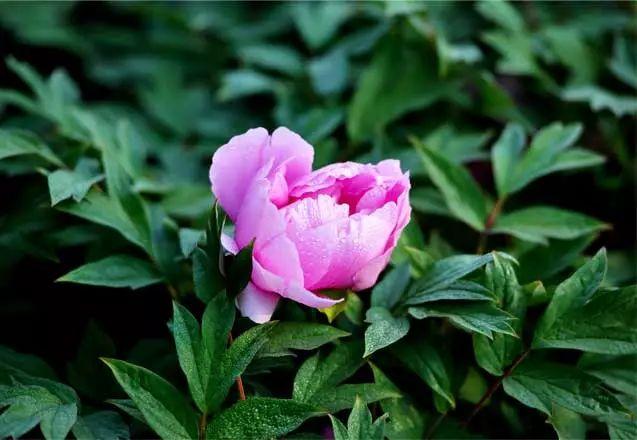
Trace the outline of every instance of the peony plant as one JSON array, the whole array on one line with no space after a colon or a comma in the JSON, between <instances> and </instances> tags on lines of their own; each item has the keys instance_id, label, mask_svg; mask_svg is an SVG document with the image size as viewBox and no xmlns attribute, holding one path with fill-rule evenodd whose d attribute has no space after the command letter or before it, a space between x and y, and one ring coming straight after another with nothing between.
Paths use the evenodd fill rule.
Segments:
<instances>
[{"instance_id":1,"label":"peony plant","mask_svg":"<svg viewBox=\"0 0 637 440\"><path fill-rule=\"evenodd\" d=\"M0 439L302 439L381 440L484 438L637 439L637 305L634 204L637 67L636 5L618 2L326 2L162 2L144 3L0 2L0 126Z\"/></svg>"}]
</instances>

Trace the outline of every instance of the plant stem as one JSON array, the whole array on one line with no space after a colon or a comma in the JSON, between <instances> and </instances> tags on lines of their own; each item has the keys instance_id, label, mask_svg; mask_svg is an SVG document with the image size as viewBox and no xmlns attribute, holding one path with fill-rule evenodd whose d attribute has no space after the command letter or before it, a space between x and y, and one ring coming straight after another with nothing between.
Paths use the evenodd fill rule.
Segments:
<instances>
[{"instance_id":1,"label":"plant stem","mask_svg":"<svg viewBox=\"0 0 637 440\"><path fill-rule=\"evenodd\" d=\"M177 301L179 297L179 295L176 289L171 284L167 284L167 289L169 292L173 300Z\"/></svg>"},{"instance_id":2,"label":"plant stem","mask_svg":"<svg viewBox=\"0 0 637 440\"><path fill-rule=\"evenodd\" d=\"M201 416L199 422L199 439L201 440L205 438L205 434L207 422L207 414L205 411Z\"/></svg>"},{"instance_id":3,"label":"plant stem","mask_svg":"<svg viewBox=\"0 0 637 440\"><path fill-rule=\"evenodd\" d=\"M522 353L515 361L504 373L501 377L499 377L485 393L480 400L476 405L473 410L469 416L462 424L466 427L476 415L482 408L487 400L489 400L493 394L497 391L504 380L512 374L512 373L528 355L531 349L529 348Z\"/></svg>"},{"instance_id":4,"label":"plant stem","mask_svg":"<svg viewBox=\"0 0 637 440\"><path fill-rule=\"evenodd\" d=\"M430 427L427 431L424 438L428 440L432 438L436 431L439 426L446 417L449 411L445 411L445 412L439 415L438 417Z\"/></svg>"},{"instance_id":5,"label":"plant stem","mask_svg":"<svg viewBox=\"0 0 637 440\"><path fill-rule=\"evenodd\" d=\"M479 240L476 252L478 254L483 254L486 249L488 235L502 209L506 200L505 196L497 200L487 218L485 224L484 230L480 234Z\"/></svg>"},{"instance_id":6,"label":"plant stem","mask_svg":"<svg viewBox=\"0 0 637 440\"><path fill-rule=\"evenodd\" d=\"M243 383L241 375L240 375L236 378L237 392L238 390L239 400L246 400L246 397ZM233 340L232 332L230 332L228 336L228 340L229 344L232 344L234 339Z\"/></svg>"}]
</instances>

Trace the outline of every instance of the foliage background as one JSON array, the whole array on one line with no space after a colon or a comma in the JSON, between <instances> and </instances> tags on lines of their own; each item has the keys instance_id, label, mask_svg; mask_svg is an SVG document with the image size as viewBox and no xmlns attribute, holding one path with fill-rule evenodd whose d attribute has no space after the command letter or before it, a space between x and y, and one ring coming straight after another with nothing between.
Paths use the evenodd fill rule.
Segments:
<instances>
[{"instance_id":1,"label":"foliage background","mask_svg":"<svg viewBox=\"0 0 637 440\"><path fill-rule=\"evenodd\" d=\"M490 152L507 124L517 123L530 137L553 122L582 124L576 145L591 153L582 160L597 165L541 177L507 200L504 212L545 204L602 220L563 233L539 216L529 219L535 240L519 232L489 235L483 250L502 250L518 258L517 277L522 285L541 279L549 292L603 245L609 250L605 286L626 286L635 282L635 146L637 103L635 3L453 3L441 2L305 3L0 3L0 50L8 64L0 69L0 174L0 232L0 344L41 357L80 394L84 408L105 408L104 399L125 396L96 356L118 357L150 368L185 390L167 323L172 317L172 300L165 283L134 290L53 282L82 264L120 253L147 261L147 255L115 231L61 212L75 201L52 202L46 175L59 169L72 170L81 158L89 159L74 195L81 199L83 182L102 183L106 168L90 120L110 130L127 120L120 133L128 140L121 154L135 194L139 194L174 228L204 229L212 205L206 173L214 150L232 136L254 126L288 126L316 146L315 167L341 160L373 161L398 157L413 176L415 217L394 259L410 261L414 275L427 258L476 253L481 234L465 223L472 214L471 181L461 180L460 207L452 208L445 187L420 156L428 151L468 170L486 195L487 212L497 197ZM468 430L486 437L554 437L544 415L518 403L500 390ZM471 366L477 380L456 397L458 407L445 422L465 419L476 403L475 395L495 379L474 364L470 337L435 319L411 330L438 333L450 341L452 365ZM301 357L278 364L267 377L247 381L250 390L290 397L294 373L307 353L298 353ZM384 370L410 395L431 426L437 408L423 381L420 393L409 393L413 376L400 380L404 370L378 355ZM181 295L192 290L188 258L177 265L161 269ZM277 313L277 319L326 322L324 316L289 304ZM11 134L18 128L34 133L49 147L45 152L35 140L16 155ZM366 325L341 315L334 324L353 333L362 332ZM574 365L580 352L562 350L551 354L553 360ZM605 426L589 414L586 421L591 436L607 436ZM524 332L528 337L543 309L531 307ZM324 418L309 422L306 431L320 432L330 423ZM199 314L204 307L191 294L182 301ZM557 160L545 150L543 171ZM634 350L627 350L629 371L635 366ZM132 435L148 434L143 426L133 425ZM357 381L370 381L370 371L358 373ZM28 64L44 81L29 79ZM373 405L375 416L387 410Z\"/></svg>"}]
</instances>

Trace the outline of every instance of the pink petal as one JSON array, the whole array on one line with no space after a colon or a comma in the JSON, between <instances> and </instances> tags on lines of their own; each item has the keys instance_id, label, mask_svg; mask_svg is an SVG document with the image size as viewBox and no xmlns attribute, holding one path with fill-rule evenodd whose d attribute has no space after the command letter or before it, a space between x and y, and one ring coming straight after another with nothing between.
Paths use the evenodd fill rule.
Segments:
<instances>
[{"instance_id":1,"label":"pink petal","mask_svg":"<svg viewBox=\"0 0 637 440\"><path fill-rule=\"evenodd\" d=\"M354 276L354 281L353 290L363 290L372 287L376 282L379 275L389 262L392 253L396 246L399 236L410 220L411 209L408 199L408 192L409 184L408 177L406 177L406 187L402 193L398 196L398 216L395 227L391 234L387 243L385 252L381 255L371 260L358 271Z\"/></svg>"},{"instance_id":2,"label":"pink petal","mask_svg":"<svg viewBox=\"0 0 637 440\"><path fill-rule=\"evenodd\" d=\"M257 260L253 258L253 263L252 280L258 287L278 293L281 296L313 308L327 308L341 301L332 299L318 295L306 289L295 280L287 280L269 271L261 266Z\"/></svg>"},{"instance_id":3,"label":"pink petal","mask_svg":"<svg viewBox=\"0 0 637 440\"><path fill-rule=\"evenodd\" d=\"M324 276L329 267L332 253L336 248L336 241L338 224L336 220L348 219L349 209L348 205L340 205L331 197L324 195L319 195L316 199L310 198L302 199L283 209L287 224L287 236L294 242L299 256L304 278L304 284L308 289Z\"/></svg>"},{"instance_id":4,"label":"pink petal","mask_svg":"<svg viewBox=\"0 0 637 440\"><path fill-rule=\"evenodd\" d=\"M279 295L262 290L250 282L241 293L237 296L236 301L237 306L241 312L241 315L248 318L257 323L264 323L269 321L274 311L279 299Z\"/></svg>"},{"instance_id":5,"label":"pink petal","mask_svg":"<svg viewBox=\"0 0 637 440\"><path fill-rule=\"evenodd\" d=\"M261 161L263 149L267 147L269 140L268 132L263 128L250 129L244 134L233 137L229 142L218 149L213 157L209 175L213 191L220 204L232 220L236 219L245 196L255 176L263 165Z\"/></svg>"},{"instance_id":6,"label":"pink petal","mask_svg":"<svg viewBox=\"0 0 637 440\"><path fill-rule=\"evenodd\" d=\"M220 238L220 240L221 244L226 251L233 255L236 255L239 251L240 250L234 238L222 232Z\"/></svg>"},{"instance_id":7,"label":"pink petal","mask_svg":"<svg viewBox=\"0 0 637 440\"><path fill-rule=\"evenodd\" d=\"M290 185L293 185L301 178L311 173L314 154L314 148L304 140L299 135L284 127L278 127L272 134L270 144L271 153L274 160L274 169L284 166L285 181Z\"/></svg>"},{"instance_id":8,"label":"pink petal","mask_svg":"<svg viewBox=\"0 0 637 440\"><path fill-rule=\"evenodd\" d=\"M325 274L318 282L306 286L314 290L347 288L352 286L354 282L354 275L369 262L376 257L384 253L394 230L398 214L396 205L392 202L369 214L354 214L345 220L339 221L335 235L324 242L334 243L330 253L330 264Z\"/></svg>"},{"instance_id":9,"label":"pink petal","mask_svg":"<svg viewBox=\"0 0 637 440\"><path fill-rule=\"evenodd\" d=\"M390 177L399 178L403 177L403 173L400 167L400 161L393 159L387 159L389 160L384 160L378 163L375 167L379 174Z\"/></svg>"},{"instance_id":10,"label":"pink petal","mask_svg":"<svg viewBox=\"0 0 637 440\"><path fill-rule=\"evenodd\" d=\"M375 285L379 275L389 262L394 248L393 246L381 255L374 258L367 263L353 275L353 284L352 289L355 291L365 290Z\"/></svg>"},{"instance_id":11,"label":"pink petal","mask_svg":"<svg viewBox=\"0 0 637 440\"><path fill-rule=\"evenodd\" d=\"M264 178L254 180L248 189L248 193L242 203L238 211L235 222L235 239L239 249L247 245L256 237L261 225L264 211L270 207L276 209L269 199L269 193L271 184Z\"/></svg>"},{"instance_id":12,"label":"pink petal","mask_svg":"<svg viewBox=\"0 0 637 440\"><path fill-rule=\"evenodd\" d=\"M259 243L255 243L253 258L258 261L263 268L287 281L303 285L303 273L301 267L297 250L293 242L284 234L280 234L264 244ZM270 289L279 292L279 289ZM264 288L269 286L260 286Z\"/></svg>"}]
</instances>

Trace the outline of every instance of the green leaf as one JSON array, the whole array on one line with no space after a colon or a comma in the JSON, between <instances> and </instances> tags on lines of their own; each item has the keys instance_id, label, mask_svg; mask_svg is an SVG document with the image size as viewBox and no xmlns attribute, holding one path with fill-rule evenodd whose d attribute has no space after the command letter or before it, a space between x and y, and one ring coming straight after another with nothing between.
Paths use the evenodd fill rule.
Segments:
<instances>
[{"instance_id":1,"label":"green leaf","mask_svg":"<svg viewBox=\"0 0 637 440\"><path fill-rule=\"evenodd\" d=\"M251 44L239 48L238 55L246 64L264 68L279 72L293 76L299 75L303 70L303 62L299 53L295 50L288 46L267 44Z\"/></svg>"},{"instance_id":2,"label":"green leaf","mask_svg":"<svg viewBox=\"0 0 637 440\"><path fill-rule=\"evenodd\" d=\"M257 353L266 342L268 334L276 324L276 322L271 322L266 324L256 326L243 333L240 337L235 340L224 354L220 360L219 371L216 382L209 387L206 400L209 408L217 409L220 406L237 377L242 374Z\"/></svg>"},{"instance_id":3,"label":"green leaf","mask_svg":"<svg viewBox=\"0 0 637 440\"><path fill-rule=\"evenodd\" d=\"M272 330L269 334L267 341L260 351L260 355L275 356L289 353L288 349L305 350L312 350L325 344L350 335L349 333L329 325L307 322L279 322Z\"/></svg>"},{"instance_id":4,"label":"green leaf","mask_svg":"<svg viewBox=\"0 0 637 440\"><path fill-rule=\"evenodd\" d=\"M210 354L203 345L199 325L195 317L184 307L173 301L173 321L172 329L179 361L181 368L185 375L187 380L191 396L197 405L202 411L206 411L206 403L205 399L208 377L211 375L210 366L211 361Z\"/></svg>"},{"instance_id":5,"label":"green leaf","mask_svg":"<svg viewBox=\"0 0 637 440\"><path fill-rule=\"evenodd\" d=\"M498 139L492 148L491 156L493 167L494 178L497 190L499 196L502 197L509 193L511 188L515 182L510 182L517 159L521 153L525 144L525 135L524 128L515 122L507 125Z\"/></svg>"},{"instance_id":6,"label":"green leaf","mask_svg":"<svg viewBox=\"0 0 637 440\"><path fill-rule=\"evenodd\" d=\"M594 165L600 161L597 155L593 161L593 156L585 154L586 158L581 155L582 150L568 150L576 141L582 133L582 124L572 124L566 125L556 122L539 130L531 142L530 148L523 150L524 132L519 125L508 125L492 149L492 156L495 178L499 196L503 198L520 190L537 178L558 170Z\"/></svg>"},{"instance_id":7,"label":"green leaf","mask_svg":"<svg viewBox=\"0 0 637 440\"><path fill-rule=\"evenodd\" d=\"M218 92L218 99L221 101L229 101L253 95L273 92L277 86L277 81L272 77L250 69L242 69L226 72L222 78L222 84Z\"/></svg>"},{"instance_id":8,"label":"green leaf","mask_svg":"<svg viewBox=\"0 0 637 440\"><path fill-rule=\"evenodd\" d=\"M547 238L553 238L566 240L575 238L608 228L606 224L586 215L553 207L543 206L533 206L499 216L491 231L498 233L505 233L516 237L520 239L543 244L547 244Z\"/></svg>"},{"instance_id":9,"label":"green leaf","mask_svg":"<svg viewBox=\"0 0 637 440\"><path fill-rule=\"evenodd\" d=\"M580 136L582 131L582 125L577 123L566 125L559 123L553 123L537 132L533 139L529 148L517 164L513 176L513 182L510 193L515 192L524 187L529 183L539 177L547 174L547 168L551 166L563 151L573 145Z\"/></svg>"},{"instance_id":10,"label":"green leaf","mask_svg":"<svg viewBox=\"0 0 637 440\"><path fill-rule=\"evenodd\" d=\"M278 438L299 427L306 419L323 414L312 405L292 400L258 397L241 401L217 415L206 428L206 439L257 439Z\"/></svg>"},{"instance_id":11,"label":"green leaf","mask_svg":"<svg viewBox=\"0 0 637 440\"><path fill-rule=\"evenodd\" d=\"M122 411L138 421L142 423L148 425L143 415L135 405L133 401L129 399L109 399L105 401L115 406Z\"/></svg>"},{"instance_id":12,"label":"green leaf","mask_svg":"<svg viewBox=\"0 0 637 440\"><path fill-rule=\"evenodd\" d=\"M488 383L478 370L472 367L469 367L463 380L457 391L459 399L464 400L473 404L478 404L484 395L488 390Z\"/></svg>"},{"instance_id":13,"label":"green leaf","mask_svg":"<svg viewBox=\"0 0 637 440\"><path fill-rule=\"evenodd\" d=\"M581 267L569 278L560 284L556 289L551 301L536 327L532 346L537 347L543 344L542 340L544 336L550 334L551 330L554 325L559 325L559 320L570 310L579 308L589 301L592 296L598 289L602 283L606 272L607 264L606 250L603 247L594 257Z\"/></svg>"},{"instance_id":14,"label":"green leaf","mask_svg":"<svg viewBox=\"0 0 637 440\"><path fill-rule=\"evenodd\" d=\"M439 78L435 64L430 62L431 56L419 46L407 44L393 36L380 44L371 62L362 73L348 111L347 130L351 138L357 141L367 140L384 129L390 122L411 111L425 108L442 99L457 94L458 83Z\"/></svg>"},{"instance_id":15,"label":"green leaf","mask_svg":"<svg viewBox=\"0 0 637 440\"><path fill-rule=\"evenodd\" d=\"M348 83L350 66L347 54L342 48L337 48L311 61L308 68L313 87L317 93L327 96L340 93L344 90Z\"/></svg>"},{"instance_id":16,"label":"green leaf","mask_svg":"<svg viewBox=\"0 0 637 440\"><path fill-rule=\"evenodd\" d=\"M628 415L619 401L601 385L601 381L580 371L574 367L550 362L527 359L514 370L513 374L503 380L505 392L525 405L543 412L550 417L555 404L579 414L596 417L621 413Z\"/></svg>"},{"instance_id":17,"label":"green leaf","mask_svg":"<svg viewBox=\"0 0 637 440\"><path fill-rule=\"evenodd\" d=\"M632 95L618 95L600 87L592 85L585 85L581 86L575 86L569 87L563 90L561 96L566 101L588 103L592 110L598 112L604 110L608 110L618 117L637 114L637 99Z\"/></svg>"},{"instance_id":18,"label":"green leaf","mask_svg":"<svg viewBox=\"0 0 637 440\"><path fill-rule=\"evenodd\" d=\"M140 231L134 226L119 204L103 193L90 191L84 199L80 203L70 202L62 202L55 206L60 210L92 222L109 227L117 231L129 241L147 251L149 245L144 236L140 235Z\"/></svg>"},{"instance_id":19,"label":"green leaf","mask_svg":"<svg viewBox=\"0 0 637 440\"><path fill-rule=\"evenodd\" d=\"M599 417L598 419L607 424L609 434L611 439L627 440L635 438L637 434L637 424L635 420L635 414L637 414L637 401L633 395L620 394L616 396L620 402L624 405L625 410L630 413L628 417L626 413L618 413L611 415Z\"/></svg>"},{"instance_id":20,"label":"green leaf","mask_svg":"<svg viewBox=\"0 0 637 440\"><path fill-rule=\"evenodd\" d=\"M188 257L192 254L199 243L203 240L205 236L205 232L203 230L187 228L180 228L178 233L179 237L180 248L184 257Z\"/></svg>"},{"instance_id":21,"label":"green leaf","mask_svg":"<svg viewBox=\"0 0 637 440\"><path fill-rule=\"evenodd\" d=\"M365 332L365 351L363 355L366 358L376 351L386 347L394 343L402 338L408 333L410 325L407 317L394 317L389 310L377 306L369 309L366 314L366 322L370 323Z\"/></svg>"},{"instance_id":22,"label":"green leaf","mask_svg":"<svg viewBox=\"0 0 637 440\"><path fill-rule=\"evenodd\" d=\"M637 52L635 51L634 44L627 38L623 36L619 36L615 38L613 49L613 56L609 65L610 69L615 75L618 78L626 84L631 86L637 89Z\"/></svg>"},{"instance_id":23,"label":"green leaf","mask_svg":"<svg viewBox=\"0 0 637 440\"><path fill-rule=\"evenodd\" d=\"M389 398L399 397L400 393L381 385L374 383L364 383L360 384L348 384L340 385L327 389L323 390L309 402L320 408L323 408L332 413L340 411L347 408L351 408L356 397L360 397L365 403L370 403Z\"/></svg>"},{"instance_id":24,"label":"green leaf","mask_svg":"<svg viewBox=\"0 0 637 440\"><path fill-rule=\"evenodd\" d=\"M363 353L363 348L358 340L354 340L336 346L329 355L322 359L317 354L307 359L301 366L298 371L294 380L293 395L293 399L311 403L314 398L333 388L340 383L355 373L363 363L362 355ZM352 398L350 403L354 403Z\"/></svg>"},{"instance_id":25,"label":"green leaf","mask_svg":"<svg viewBox=\"0 0 637 440\"><path fill-rule=\"evenodd\" d=\"M396 305L405 291L410 280L410 270L408 264L403 263L389 271L380 282L376 284L372 290L371 297L371 305L390 309Z\"/></svg>"},{"instance_id":26,"label":"green leaf","mask_svg":"<svg viewBox=\"0 0 637 440\"><path fill-rule=\"evenodd\" d=\"M29 64L18 61L11 56L6 63L32 90L37 99L38 106L34 108L38 113L60 124L65 133L69 132L69 127L76 128L74 124L69 120L72 107L79 99L79 92L76 86L63 69L55 69L46 82Z\"/></svg>"},{"instance_id":27,"label":"green leaf","mask_svg":"<svg viewBox=\"0 0 637 440\"><path fill-rule=\"evenodd\" d=\"M546 174L547 174L559 171L570 170L594 166L602 164L606 161L605 157L591 151L580 148L571 148L558 155L553 164L548 167Z\"/></svg>"},{"instance_id":28,"label":"green leaf","mask_svg":"<svg viewBox=\"0 0 637 440\"><path fill-rule=\"evenodd\" d=\"M575 264L577 259L591 243L595 237L594 234L571 240L550 240L548 246L537 245L520 255L518 259L520 264L517 272L520 283L530 283L540 279L547 279L574 264Z\"/></svg>"},{"instance_id":29,"label":"green leaf","mask_svg":"<svg viewBox=\"0 0 637 440\"><path fill-rule=\"evenodd\" d=\"M578 366L581 370L602 380L605 384L614 389L632 396L637 395L637 375L634 374L637 369L637 355L633 354L629 355L608 355L593 353L585 353L579 358Z\"/></svg>"},{"instance_id":30,"label":"green leaf","mask_svg":"<svg viewBox=\"0 0 637 440\"><path fill-rule=\"evenodd\" d=\"M150 248L148 251L151 258L165 278L166 283L176 290L179 284L182 280L181 254L179 248L179 240L177 230L174 224L159 204L154 203L149 205L147 209L150 235Z\"/></svg>"},{"instance_id":31,"label":"green leaf","mask_svg":"<svg viewBox=\"0 0 637 440\"><path fill-rule=\"evenodd\" d=\"M425 429L425 418L426 414L412 404L405 395L400 397L390 398L381 400L380 403L382 410L389 415L389 422L386 427L386 434L389 439L394 440L399 440L411 438L423 438ZM383 372L371 363L376 383L398 392L398 388L388 379Z\"/></svg>"},{"instance_id":32,"label":"green leaf","mask_svg":"<svg viewBox=\"0 0 637 440\"><path fill-rule=\"evenodd\" d=\"M513 330L518 334L522 334L524 316L526 311L526 298L525 293L519 284L514 270L511 263L495 253L493 260L486 268L486 278L485 283L495 296L497 302L503 309L518 319L511 323ZM497 333L490 339L483 335L473 334L473 345L477 363L492 375L500 376L504 373L504 369L515 361L516 357L522 352L522 339L508 335Z\"/></svg>"},{"instance_id":33,"label":"green leaf","mask_svg":"<svg viewBox=\"0 0 637 440\"><path fill-rule=\"evenodd\" d=\"M459 280L454 282L450 285L437 290L429 290L409 297L404 303L407 305L413 305L430 302L445 300L460 300L489 301L493 300L493 295L488 289L481 285L471 281Z\"/></svg>"},{"instance_id":34,"label":"green leaf","mask_svg":"<svg viewBox=\"0 0 637 440\"><path fill-rule=\"evenodd\" d=\"M314 50L318 49L323 46L335 35L339 28L348 18L354 11L351 4L343 3L322 2L318 3L301 3L293 4L292 11L292 17L298 31L307 45Z\"/></svg>"},{"instance_id":35,"label":"green leaf","mask_svg":"<svg viewBox=\"0 0 637 440\"><path fill-rule=\"evenodd\" d=\"M447 124L443 124L427 134L427 136L421 141L413 139L412 141L419 150L425 146L440 153L454 163L464 163L476 160L484 159L486 156L482 150L488 140L492 135L488 132L466 132L456 129L453 125Z\"/></svg>"},{"instance_id":36,"label":"green leaf","mask_svg":"<svg viewBox=\"0 0 637 440\"><path fill-rule=\"evenodd\" d=\"M100 361L100 357L106 357L115 355L116 347L114 342L98 325L95 321L91 320L88 324L79 346L75 359L67 365L67 375L69 382L77 391L97 401L104 400L119 389L108 368Z\"/></svg>"},{"instance_id":37,"label":"green leaf","mask_svg":"<svg viewBox=\"0 0 637 440\"><path fill-rule=\"evenodd\" d=\"M360 397L357 397L353 408L348 419L348 430L350 434L350 438L356 438L374 440L382 440L384 437L384 418L379 418L376 422L372 423L372 419L371 414L364 402Z\"/></svg>"},{"instance_id":38,"label":"green leaf","mask_svg":"<svg viewBox=\"0 0 637 440\"><path fill-rule=\"evenodd\" d=\"M23 155L36 155L44 159L51 164L60 167L64 167L64 163L51 151L49 147L40 140L34 135L28 132L13 130L0 129L0 160Z\"/></svg>"},{"instance_id":39,"label":"green leaf","mask_svg":"<svg viewBox=\"0 0 637 440\"><path fill-rule=\"evenodd\" d=\"M579 307L570 308L557 319L550 328L547 328L536 334L534 341L534 348L567 348L607 354L628 354L637 353L637 285L617 290L603 290L596 293L584 304Z\"/></svg>"},{"instance_id":40,"label":"green leaf","mask_svg":"<svg viewBox=\"0 0 637 440\"><path fill-rule=\"evenodd\" d=\"M188 403L175 387L156 374L147 369L118 360L110 359L103 359L111 369L117 380L124 390L130 397L141 412L149 426L161 437L165 439L184 438L196 439L198 426L196 414Z\"/></svg>"},{"instance_id":41,"label":"green leaf","mask_svg":"<svg viewBox=\"0 0 637 440\"><path fill-rule=\"evenodd\" d=\"M493 2L487 1L481 1L477 4L476 8L479 13L486 18L496 23L503 28L515 32L523 32L526 28L524 20L522 16L513 5L505 1L497 1Z\"/></svg>"},{"instance_id":42,"label":"green leaf","mask_svg":"<svg viewBox=\"0 0 637 440\"><path fill-rule=\"evenodd\" d=\"M512 315L492 305L480 303L454 304L441 303L424 306L410 307L408 311L410 315L417 319L423 319L433 317L446 318L459 327L473 333L478 333L492 339L494 333L501 333L517 337L516 333L511 324L515 319Z\"/></svg>"},{"instance_id":43,"label":"green leaf","mask_svg":"<svg viewBox=\"0 0 637 440\"><path fill-rule=\"evenodd\" d=\"M479 95L478 111L489 117L499 120L512 121L519 123L528 129L534 127L524 115L509 91L501 85L491 72L481 71L476 79Z\"/></svg>"},{"instance_id":44,"label":"green leaf","mask_svg":"<svg viewBox=\"0 0 637 440\"><path fill-rule=\"evenodd\" d=\"M585 84L594 81L599 69L597 60L591 46L588 45L581 32L575 28L564 26L552 26L545 29L543 33L550 47L560 63L569 69L570 73L569 84Z\"/></svg>"},{"instance_id":45,"label":"green leaf","mask_svg":"<svg viewBox=\"0 0 637 440\"><path fill-rule=\"evenodd\" d=\"M65 385L44 379L30 379L27 378L13 381L12 385L0 385L0 407L7 407L0 415L0 437L20 437L39 424L44 438L48 440L55 440L66 437L72 427L77 420L79 401L74 391Z\"/></svg>"},{"instance_id":46,"label":"green leaf","mask_svg":"<svg viewBox=\"0 0 637 440\"><path fill-rule=\"evenodd\" d=\"M425 168L430 178L443 195L448 208L458 220L463 221L476 230L480 231L484 229L484 225L487 217L487 201L479 186L468 171L463 166L453 163L439 153L425 147L420 150Z\"/></svg>"},{"instance_id":47,"label":"green leaf","mask_svg":"<svg viewBox=\"0 0 637 440\"><path fill-rule=\"evenodd\" d=\"M229 291L238 293L244 290L250 280L252 272L253 250L253 245L251 244L241 249L237 255L232 260L228 269L228 273L227 278Z\"/></svg>"},{"instance_id":48,"label":"green leaf","mask_svg":"<svg viewBox=\"0 0 637 440\"><path fill-rule=\"evenodd\" d=\"M21 375L25 375L38 377L55 380L57 378L55 372L48 364L38 357L28 354L19 353L8 347L0 345L0 383L11 383L11 377L16 377Z\"/></svg>"},{"instance_id":49,"label":"green leaf","mask_svg":"<svg viewBox=\"0 0 637 440\"><path fill-rule=\"evenodd\" d=\"M333 416L329 415L332 425L334 440L349 440L349 434L346 427L340 420Z\"/></svg>"},{"instance_id":50,"label":"green leaf","mask_svg":"<svg viewBox=\"0 0 637 440\"><path fill-rule=\"evenodd\" d=\"M455 400L451 388L451 379L446 366L438 349L430 340L423 338L411 338L392 347L392 352L398 360L420 377L434 392L443 398L453 407L455 407Z\"/></svg>"},{"instance_id":51,"label":"green leaf","mask_svg":"<svg viewBox=\"0 0 637 440\"><path fill-rule=\"evenodd\" d=\"M436 188L424 187L418 187L420 188L415 188L410 191L410 203L415 210L425 214L431 214L454 218L454 216L447 206L447 205L443 196Z\"/></svg>"},{"instance_id":52,"label":"green leaf","mask_svg":"<svg viewBox=\"0 0 637 440\"><path fill-rule=\"evenodd\" d=\"M225 287L225 283L221 271L220 267L222 260L222 252L220 240L221 231L223 227L224 220L216 203L210 213L205 234L206 238L205 244L201 247L195 248L192 254L193 270L193 278L196 296L206 303Z\"/></svg>"},{"instance_id":53,"label":"green leaf","mask_svg":"<svg viewBox=\"0 0 637 440\"><path fill-rule=\"evenodd\" d=\"M392 254L392 263L395 265L399 265L406 262L410 263L412 275L418 276L424 268L419 266L420 261L414 261L411 252L407 251L407 248L412 248L418 250L422 249L426 247L424 236L422 231L418 224L412 216L412 217L400 236L396 248Z\"/></svg>"},{"instance_id":54,"label":"green leaf","mask_svg":"<svg viewBox=\"0 0 637 440\"><path fill-rule=\"evenodd\" d=\"M147 286L161 281L162 277L150 263L140 259L126 255L113 255L97 261L89 263L79 267L59 278L57 281L111 287L117 288L124 287L135 289Z\"/></svg>"},{"instance_id":55,"label":"green leaf","mask_svg":"<svg viewBox=\"0 0 637 440\"><path fill-rule=\"evenodd\" d=\"M47 177L52 207L62 201L72 197L77 202L81 201L86 195L92 185L101 181L105 177L99 173L99 162L93 159L81 158L73 171L65 170L57 170L51 173Z\"/></svg>"},{"instance_id":56,"label":"green leaf","mask_svg":"<svg viewBox=\"0 0 637 440\"><path fill-rule=\"evenodd\" d=\"M77 116L89 132L93 143L101 150L108 191L110 195L122 209L140 238L142 243L149 254L153 254L152 250L150 224L148 209L143 200L134 190L131 177L130 170L127 170L123 161L123 148L118 144L113 127L107 125L105 121L88 112L81 112Z\"/></svg>"},{"instance_id":57,"label":"green leaf","mask_svg":"<svg viewBox=\"0 0 637 440\"><path fill-rule=\"evenodd\" d=\"M339 420L332 416L330 416L335 435L335 440L356 440L360 439L379 440L384 439L385 421L386 416L382 416L372 423L372 416L361 396L357 396L352 410L349 415L347 428L345 428Z\"/></svg>"},{"instance_id":58,"label":"green leaf","mask_svg":"<svg viewBox=\"0 0 637 440\"><path fill-rule=\"evenodd\" d=\"M488 263L492 260L493 256L489 253L481 256L471 255L456 255L436 261L423 276L412 284L406 296L406 301L409 301L412 297L421 296L432 292L439 291L449 288L453 283Z\"/></svg>"},{"instance_id":59,"label":"green leaf","mask_svg":"<svg viewBox=\"0 0 637 440\"><path fill-rule=\"evenodd\" d=\"M575 412L555 404L553 404L552 413L549 419L550 422L553 426L560 440L586 439L586 424L580 415Z\"/></svg>"},{"instance_id":60,"label":"green leaf","mask_svg":"<svg viewBox=\"0 0 637 440\"><path fill-rule=\"evenodd\" d=\"M130 438L129 430L128 426L124 422L119 414L113 411L98 411L86 416L79 417L72 429L74 437L79 440L98 440L103 439L126 440Z\"/></svg>"},{"instance_id":61,"label":"green leaf","mask_svg":"<svg viewBox=\"0 0 637 440\"><path fill-rule=\"evenodd\" d=\"M221 292L211 299L207 305L202 318L202 341L205 348L210 353L210 358L213 363L217 363L225 352L229 335L234 323L236 310L234 304L230 301L225 293Z\"/></svg>"}]
</instances>

